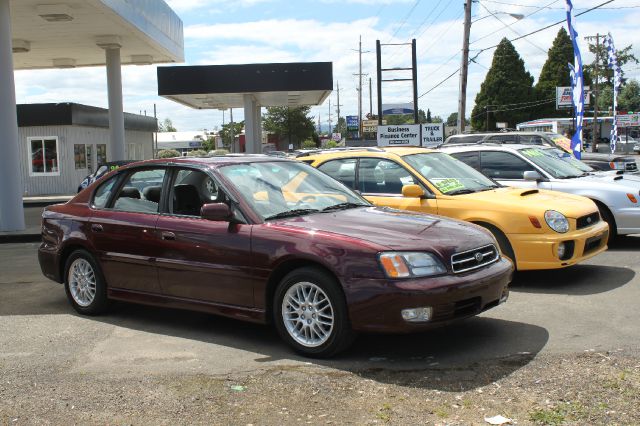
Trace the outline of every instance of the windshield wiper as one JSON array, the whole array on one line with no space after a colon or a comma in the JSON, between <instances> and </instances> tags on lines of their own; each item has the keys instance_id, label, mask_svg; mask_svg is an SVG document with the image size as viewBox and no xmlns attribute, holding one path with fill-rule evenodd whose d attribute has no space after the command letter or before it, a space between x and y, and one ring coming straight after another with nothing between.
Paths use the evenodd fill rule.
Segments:
<instances>
[{"instance_id":1,"label":"windshield wiper","mask_svg":"<svg viewBox=\"0 0 640 426\"><path fill-rule=\"evenodd\" d=\"M344 202L342 203L336 204L322 209L321 211L324 212L354 208L359 207L368 206L365 204L349 202Z\"/></svg>"},{"instance_id":2,"label":"windshield wiper","mask_svg":"<svg viewBox=\"0 0 640 426\"><path fill-rule=\"evenodd\" d=\"M290 217L299 216L300 216L311 213L318 212L320 211L317 209L313 209L309 208L307 209L296 209L284 211L267 217L266 216L265 220Z\"/></svg>"},{"instance_id":3,"label":"windshield wiper","mask_svg":"<svg viewBox=\"0 0 640 426\"><path fill-rule=\"evenodd\" d=\"M474 193L476 192L475 190L467 189L458 189L460 190L456 190L449 192L445 193L445 195L458 195Z\"/></svg>"}]
</instances>

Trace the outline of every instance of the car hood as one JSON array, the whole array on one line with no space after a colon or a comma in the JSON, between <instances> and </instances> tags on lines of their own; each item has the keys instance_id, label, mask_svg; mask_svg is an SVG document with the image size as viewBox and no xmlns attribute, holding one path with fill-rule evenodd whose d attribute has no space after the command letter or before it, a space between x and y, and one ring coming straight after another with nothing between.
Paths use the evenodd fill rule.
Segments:
<instances>
[{"instance_id":1,"label":"car hood","mask_svg":"<svg viewBox=\"0 0 640 426\"><path fill-rule=\"evenodd\" d=\"M621 186L640 189L640 175L627 173L621 174L606 172L600 172L570 180L582 182L586 184L594 183Z\"/></svg>"},{"instance_id":2,"label":"car hood","mask_svg":"<svg viewBox=\"0 0 640 426\"><path fill-rule=\"evenodd\" d=\"M372 243L382 249L405 250L435 250L443 255L475 248L495 242L489 233L478 226L468 223L443 217L381 207L361 207L327 213L318 213L302 216L271 221L266 223L281 226L301 228L313 231L345 236Z\"/></svg>"},{"instance_id":3,"label":"car hood","mask_svg":"<svg viewBox=\"0 0 640 426\"><path fill-rule=\"evenodd\" d=\"M571 218L577 218L592 213L597 210L596 205L590 200L584 197L560 192L541 189L529 189L509 187L504 187L491 190L456 196L466 200L476 202L480 208L495 211L501 211L508 214L520 213L528 215L537 215L542 216L546 210L555 210Z\"/></svg>"}]
</instances>

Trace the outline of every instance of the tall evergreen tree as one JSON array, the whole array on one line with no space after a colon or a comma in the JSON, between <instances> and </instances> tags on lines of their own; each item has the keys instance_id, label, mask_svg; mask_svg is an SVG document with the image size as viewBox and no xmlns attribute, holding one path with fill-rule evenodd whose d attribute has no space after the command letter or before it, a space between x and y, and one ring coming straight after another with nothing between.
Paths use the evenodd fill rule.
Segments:
<instances>
[{"instance_id":1,"label":"tall evergreen tree","mask_svg":"<svg viewBox=\"0 0 640 426\"><path fill-rule=\"evenodd\" d=\"M555 105L556 87L571 86L570 70L568 64L574 62L574 54L571 39L565 29L561 27L548 52L548 56L546 61L542 68L539 78L535 87L536 99L541 102L552 100L549 102L540 104L532 110L534 118L561 117L570 117L572 113L572 109L557 110Z\"/></svg>"},{"instance_id":2,"label":"tall evergreen tree","mask_svg":"<svg viewBox=\"0 0 640 426\"><path fill-rule=\"evenodd\" d=\"M496 122L507 122L509 127L514 127L517 123L528 120L531 116L530 108L522 108L522 103L535 101L533 90L533 78L525 68L524 62L520 57L512 43L504 37L495 51L491 67L488 72L479 92L476 97L471 120L472 128L480 130L494 130Z\"/></svg>"}]
</instances>

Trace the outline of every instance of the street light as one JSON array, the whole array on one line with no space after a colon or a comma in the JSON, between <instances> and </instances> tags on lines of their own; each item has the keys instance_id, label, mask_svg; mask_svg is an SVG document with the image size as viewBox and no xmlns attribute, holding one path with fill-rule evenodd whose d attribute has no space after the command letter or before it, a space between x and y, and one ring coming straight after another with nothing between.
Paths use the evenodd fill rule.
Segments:
<instances>
[{"instance_id":1,"label":"street light","mask_svg":"<svg viewBox=\"0 0 640 426\"><path fill-rule=\"evenodd\" d=\"M459 99L457 123L457 131L460 135L464 131L465 125L466 96L467 86L467 80L469 57L469 50L470 28L472 23L471 18L471 8L472 0L465 0L465 13L463 39L462 57L460 71L459 95ZM517 20L523 19L525 15L505 12L492 12L488 10L489 14L477 19L472 22L476 22L490 16L494 16L500 14L505 14L511 16Z\"/></svg>"}]
</instances>

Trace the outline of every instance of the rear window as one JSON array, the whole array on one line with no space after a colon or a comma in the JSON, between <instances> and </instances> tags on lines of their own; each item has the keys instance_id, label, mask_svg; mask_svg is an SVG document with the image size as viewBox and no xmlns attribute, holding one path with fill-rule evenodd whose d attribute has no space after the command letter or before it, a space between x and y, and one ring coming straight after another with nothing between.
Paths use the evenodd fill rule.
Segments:
<instances>
[{"instance_id":1,"label":"rear window","mask_svg":"<svg viewBox=\"0 0 640 426\"><path fill-rule=\"evenodd\" d=\"M476 143L480 141L484 138L484 135L480 134L476 135L458 135L450 136L445 142L445 144L459 144Z\"/></svg>"}]
</instances>

